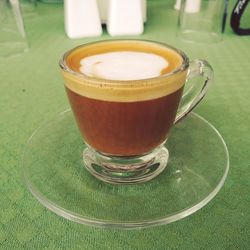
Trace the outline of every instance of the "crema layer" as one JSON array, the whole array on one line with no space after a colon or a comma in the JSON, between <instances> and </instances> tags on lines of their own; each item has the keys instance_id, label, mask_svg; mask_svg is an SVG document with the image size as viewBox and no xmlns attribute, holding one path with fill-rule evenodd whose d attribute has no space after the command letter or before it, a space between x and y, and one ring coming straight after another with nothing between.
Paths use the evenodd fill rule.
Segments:
<instances>
[{"instance_id":1,"label":"crema layer","mask_svg":"<svg viewBox=\"0 0 250 250\"><path fill-rule=\"evenodd\" d=\"M65 62L70 70L63 70L63 74L65 81L65 86L72 91L80 95L90 98L100 100L120 102L129 102L149 100L159 98L170 94L183 87L186 80L187 69L175 70L182 66L183 58L175 51L162 45L156 43L144 41L139 41L126 40L122 41L108 41L95 43L79 47L71 51L65 58ZM82 63L80 62L85 58L92 57L100 54L116 52L129 52L143 53L153 55L157 57L165 58L166 66L163 62L160 66L164 68L159 76L151 75L142 80L143 76L138 77L136 75L135 79L104 79L106 78L110 78L110 76L101 78L95 76L91 77L81 72Z\"/></svg>"}]
</instances>

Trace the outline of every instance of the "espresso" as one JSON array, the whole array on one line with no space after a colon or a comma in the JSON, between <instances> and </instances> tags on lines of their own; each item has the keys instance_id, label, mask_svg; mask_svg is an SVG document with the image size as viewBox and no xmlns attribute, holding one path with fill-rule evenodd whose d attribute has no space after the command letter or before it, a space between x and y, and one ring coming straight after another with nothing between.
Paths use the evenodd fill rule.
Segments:
<instances>
[{"instance_id":1,"label":"espresso","mask_svg":"<svg viewBox=\"0 0 250 250\"><path fill-rule=\"evenodd\" d=\"M181 67L183 60L181 56L174 50L152 42L138 41L129 41L117 41L101 42L83 46L75 49L68 54L65 59L67 65L72 72L71 73L64 71L65 85L69 100L81 132L87 144L102 153L120 156L130 156L144 154L149 152L157 146L164 142L174 121L182 93L187 71L183 69L176 73L176 70ZM129 60L134 63L134 67L129 67ZM142 67L147 71L143 75ZM139 60L141 63L141 68L138 64ZM117 68L113 72L113 67Z\"/></svg>"},{"instance_id":2,"label":"espresso","mask_svg":"<svg viewBox=\"0 0 250 250\"><path fill-rule=\"evenodd\" d=\"M86 142L98 151L114 155L122 155L124 156L137 155L148 152L164 141L172 124L173 124L178 106L176 105L181 97L182 93L182 88L167 96L151 100L135 102L113 102L91 99L80 95L67 88L67 93L79 127Z\"/></svg>"}]
</instances>

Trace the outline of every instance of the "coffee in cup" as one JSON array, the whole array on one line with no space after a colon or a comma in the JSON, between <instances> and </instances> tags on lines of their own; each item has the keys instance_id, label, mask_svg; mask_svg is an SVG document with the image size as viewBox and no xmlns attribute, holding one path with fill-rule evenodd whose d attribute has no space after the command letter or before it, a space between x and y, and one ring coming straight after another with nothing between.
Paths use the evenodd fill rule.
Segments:
<instances>
[{"instance_id":1,"label":"coffee in cup","mask_svg":"<svg viewBox=\"0 0 250 250\"><path fill-rule=\"evenodd\" d=\"M60 63L65 82L65 87L71 107L84 140L88 147L84 154L84 161L87 168L91 173L103 180L114 183L126 183L141 182L152 178L158 174L165 168L168 157L167 150L163 146L168 137L171 128L176 121L177 112L182 96L189 68L189 61L184 53L170 46L156 42L139 40L111 40L82 45L66 53ZM201 84L200 92L201 96L196 93L189 101L182 105L182 109L186 104L186 109L178 115L178 119L186 114L205 94ZM154 166L152 172L150 166Z\"/></svg>"}]
</instances>

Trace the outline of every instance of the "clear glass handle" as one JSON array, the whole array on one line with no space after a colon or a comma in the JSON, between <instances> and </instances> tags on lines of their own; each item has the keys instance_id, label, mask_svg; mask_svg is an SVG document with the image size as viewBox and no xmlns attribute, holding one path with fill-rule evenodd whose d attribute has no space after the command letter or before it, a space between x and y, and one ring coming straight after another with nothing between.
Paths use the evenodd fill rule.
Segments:
<instances>
[{"instance_id":1,"label":"clear glass handle","mask_svg":"<svg viewBox=\"0 0 250 250\"><path fill-rule=\"evenodd\" d=\"M213 70L211 66L207 61L199 59L194 59L196 60L191 61L189 65L189 69L185 86L183 95L178 109L176 118L174 123L176 123L180 121L196 107L206 94L208 87L211 83L213 79L213 74L214 76Z\"/></svg>"}]
</instances>

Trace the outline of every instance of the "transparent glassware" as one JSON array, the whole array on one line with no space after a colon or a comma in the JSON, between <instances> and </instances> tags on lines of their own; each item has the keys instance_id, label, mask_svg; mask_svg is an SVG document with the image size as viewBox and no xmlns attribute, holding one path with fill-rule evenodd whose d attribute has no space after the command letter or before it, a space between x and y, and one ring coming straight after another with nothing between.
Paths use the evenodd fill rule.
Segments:
<instances>
[{"instance_id":1,"label":"transparent glassware","mask_svg":"<svg viewBox=\"0 0 250 250\"><path fill-rule=\"evenodd\" d=\"M208 43L212 43L221 41L223 36L227 14L227 10L228 0L183 0L180 4L180 9L179 14L177 35L181 38L187 41L194 42Z\"/></svg>"},{"instance_id":2,"label":"transparent glassware","mask_svg":"<svg viewBox=\"0 0 250 250\"><path fill-rule=\"evenodd\" d=\"M213 70L209 63L204 60L198 59L190 62L187 56L181 51L168 45L151 41L135 40L112 40L86 44L73 49L66 53L60 61L60 65L64 77L67 93L80 130L88 147L83 152L83 161L87 170L96 177L104 181L111 183L141 183L152 179L161 173L167 166L169 155L168 150L163 146L168 138L171 127L182 119L202 100L206 93L209 86L213 79ZM102 48L106 46L120 46L121 43L132 46L158 46L163 49L171 50L178 54L181 59L181 65L173 71L158 77L147 79L132 81L113 81L88 77L73 70L67 65L68 60L74 60L71 56L77 55L80 50L86 50L93 47ZM152 91L165 91L166 85L168 89L176 87L176 83L183 85L185 82L184 92L180 98L175 96L181 96L176 94L182 88L178 87L172 94L164 96L164 110L162 107L162 98L158 106L158 101L152 106L146 102L127 101L118 99L113 102L109 101L105 103L102 98L107 96L111 96L117 90L118 96L122 96L122 93L128 93L129 98L135 97L137 100L147 92L152 94ZM98 92L98 103L91 98L87 100L93 104L87 104L84 98L86 91L91 91L92 94ZM76 95L72 89L77 91L86 85L87 87L82 91L83 95ZM150 108L153 114L152 118L148 118L148 108ZM162 121L162 117L170 117L165 120L159 125L159 121ZM109 149L105 149L110 145L116 145ZM145 133L139 131L144 131L142 127L146 127ZM74 98L77 98L77 102L82 102L77 104ZM121 103L117 108L117 103ZM98 112L98 110L103 110L103 112ZM165 105L166 101L170 104ZM147 144L151 146L143 146ZM135 143L135 138L138 138Z\"/></svg>"},{"instance_id":3,"label":"transparent glassware","mask_svg":"<svg viewBox=\"0 0 250 250\"><path fill-rule=\"evenodd\" d=\"M24 19L28 18L32 18L37 16L38 15L37 10L37 0L18 0L20 1L21 9L23 16Z\"/></svg>"},{"instance_id":4,"label":"transparent glassware","mask_svg":"<svg viewBox=\"0 0 250 250\"><path fill-rule=\"evenodd\" d=\"M164 146L169 152L169 162L167 167L160 175L148 182L131 185L113 185L99 180L86 171L82 163L82 151L88 147L82 139L74 120L73 112L69 109L44 122L29 139L25 148L22 161L23 176L26 184L31 192L38 201L47 208L60 216L77 223L99 227L126 229L136 229L166 224L182 219L196 212L212 200L223 186L229 170L229 154L223 138L213 125L200 116L191 112L183 121L174 126L169 139Z\"/></svg>"},{"instance_id":5,"label":"transparent glassware","mask_svg":"<svg viewBox=\"0 0 250 250\"><path fill-rule=\"evenodd\" d=\"M28 50L29 47L26 35L20 4L19 0L0 0L0 54L0 58L2 58L20 54Z\"/></svg>"}]
</instances>

